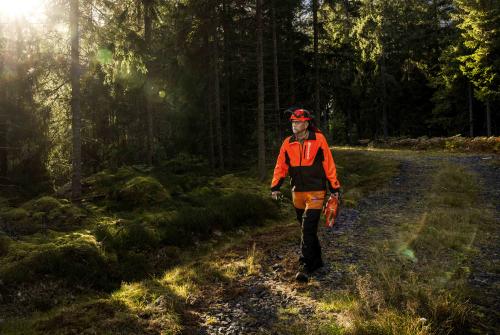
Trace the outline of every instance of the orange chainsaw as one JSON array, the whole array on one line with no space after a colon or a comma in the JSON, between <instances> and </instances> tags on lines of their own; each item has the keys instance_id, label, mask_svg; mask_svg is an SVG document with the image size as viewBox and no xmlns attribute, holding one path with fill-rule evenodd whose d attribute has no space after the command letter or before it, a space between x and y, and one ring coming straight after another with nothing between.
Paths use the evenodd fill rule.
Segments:
<instances>
[{"instance_id":1,"label":"orange chainsaw","mask_svg":"<svg viewBox=\"0 0 500 335\"><path fill-rule=\"evenodd\" d=\"M336 219L339 213L340 208L339 204L339 200L338 198L334 196L330 196L330 197L325 205L323 209L323 214L325 215L326 219L326 226L330 228L334 227L335 222L335 218Z\"/></svg>"}]
</instances>

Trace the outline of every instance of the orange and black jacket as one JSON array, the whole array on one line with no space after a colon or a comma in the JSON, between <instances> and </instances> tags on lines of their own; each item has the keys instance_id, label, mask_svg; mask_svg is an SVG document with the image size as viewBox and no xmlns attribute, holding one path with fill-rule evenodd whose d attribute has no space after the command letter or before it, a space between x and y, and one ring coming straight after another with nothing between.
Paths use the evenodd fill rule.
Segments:
<instances>
[{"instance_id":1,"label":"orange and black jacket","mask_svg":"<svg viewBox=\"0 0 500 335\"><path fill-rule=\"evenodd\" d=\"M329 192L335 192L339 190L340 184L337 179L335 163L323 133L310 131L308 137L302 144L293 136L286 138L281 147L275 168L271 185L271 191L278 191L288 173L291 178L292 191L299 192L325 190L328 183Z\"/></svg>"}]
</instances>

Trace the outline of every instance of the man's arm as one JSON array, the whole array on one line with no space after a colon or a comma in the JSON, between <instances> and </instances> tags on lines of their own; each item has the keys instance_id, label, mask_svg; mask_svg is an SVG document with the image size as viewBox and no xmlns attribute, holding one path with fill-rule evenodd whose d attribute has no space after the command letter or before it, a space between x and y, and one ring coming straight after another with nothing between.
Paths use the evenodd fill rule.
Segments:
<instances>
[{"instance_id":1,"label":"man's arm","mask_svg":"<svg viewBox=\"0 0 500 335\"><path fill-rule=\"evenodd\" d=\"M285 140L281 146L280 150L274 170L273 177L271 184L271 190L273 193L273 197L275 194L275 192L278 192L284 180L288 173L288 169L289 167L286 162L286 146L287 140Z\"/></svg>"},{"instance_id":2,"label":"man's arm","mask_svg":"<svg viewBox=\"0 0 500 335\"><path fill-rule=\"evenodd\" d=\"M335 163L330 149L324 136L321 136L320 139L321 143L321 147L323 150L324 155L323 166L328 182L328 186L329 190L332 194L339 192L340 188L340 184L337 178L336 169Z\"/></svg>"}]
</instances>

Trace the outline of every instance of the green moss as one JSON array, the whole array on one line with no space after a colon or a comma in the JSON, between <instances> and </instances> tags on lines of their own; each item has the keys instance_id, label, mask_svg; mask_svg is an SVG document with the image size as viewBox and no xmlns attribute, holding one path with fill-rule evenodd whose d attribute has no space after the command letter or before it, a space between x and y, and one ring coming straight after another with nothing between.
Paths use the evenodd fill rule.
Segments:
<instances>
[{"instance_id":1,"label":"green moss","mask_svg":"<svg viewBox=\"0 0 500 335\"><path fill-rule=\"evenodd\" d=\"M9 200L5 198L0 196L0 210L5 207L8 207L9 205Z\"/></svg>"},{"instance_id":2,"label":"green moss","mask_svg":"<svg viewBox=\"0 0 500 335\"><path fill-rule=\"evenodd\" d=\"M33 234L41 229L40 223L32 218L30 217L30 213L26 210L22 208L13 208L6 211L0 214L1 219L0 222L0 228L9 234L14 235L22 235Z\"/></svg>"},{"instance_id":3,"label":"green moss","mask_svg":"<svg viewBox=\"0 0 500 335\"><path fill-rule=\"evenodd\" d=\"M11 243L11 239L7 236L3 234L0 233L0 257L4 256L4 255L8 254L10 245Z\"/></svg>"},{"instance_id":4,"label":"green moss","mask_svg":"<svg viewBox=\"0 0 500 335\"><path fill-rule=\"evenodd\" d=\"M69 283L99 288L109 288L115 279L111 274L110 265L105 255L99 250L95 240L89 235L78 235L72 234L72 237L56 239L51 242L38 245L27 243L18 243L0 264L0 276L7 286L17 286L26 283L36 282L46 277L65 280Z\"/></svg>"},{"instance_id":5,"label":"green moss","mask_svg":"<svg viewBox=\"0 0 500 335\"><path fill-rule=\"evenodd\" d=\"M64 308L44 319L40 319L34 323L34 328L38 334L52 334L56 335L63 334L121 334L125 335L130 334L151 334L147 330L147 321L143 320L129 310L125 304L119 301L107 299L101 299L96 301L92 301L74 305L68 308Z\"/></svg>"},{"instance_id":6,"label":"green moss","mask_svg":"<svg viewBox=\"0 0 500 335\"><path fill-rule=\"evenodd\" d=\"M40 198L29 201L25 203L20 207L6 210L0 213L3 222L1 226L7 233L18 235L27 235L36 233L46 229L65 231L77 227L85 215L81 209L72 205L67 201L59 200L49 196L45 196Z\"/></svg>"},{"instance_id":7,"label":"green moss","mask_svg":"<svg viewBox=\"0 0 500 335\"><path fill-rule=\"evenodd\" d=\"M157 222L163 244L183 245L192 241L193 237L204 239L209 237L211 232L215 230L228 230L245 225L261 225L265 219L273 219L277 217L278 213L276 206L269 200L254 194L248 194L239 192L219 197L207 199L205 207L189 207L180 209L174 217L165 218L165 220Z\"/></svg>"},{"instance_id":8,"label":"green moss","mask_svg":"<svg viewBox=\"0 0 500 335\"><path fill-rule=\"evenodd\" d=\"M116 199L128 205L137 206L148 206L161 204L167 202L171 197L169 193L157 179L147 176L139 176L133 178L123 185L116 195Z\"/></svg>"},{"instance_id":9,"label":"green moss","mask_svg":"<svg viewBox=\"0 0 500 335\"><path fill-rule=\"evenodd\" d=\"M23 207L30 211L31 212L50 212L50 211L59 209L62 205L60 201L55 198L48 196L43 196L43 197L33 200L24 204Z\"/></svg>"}]
</instances>

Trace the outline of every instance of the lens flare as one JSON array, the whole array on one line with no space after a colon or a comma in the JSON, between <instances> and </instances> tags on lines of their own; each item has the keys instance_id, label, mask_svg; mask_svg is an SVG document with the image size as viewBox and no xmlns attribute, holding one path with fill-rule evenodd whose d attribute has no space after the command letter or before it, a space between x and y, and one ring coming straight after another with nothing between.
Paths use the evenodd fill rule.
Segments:
<instances>
[{"instance_id":1,"label":"lens flare","mask_svg":"<svg viewBox=\"0 0 500 335\"><path fill-rule=\"evenodd\" d=\"M0 17L11 19L24 18L28 20L33 21L41 17L44 11L45 0L0 0Z\"/></svg>"}]
</instances>

